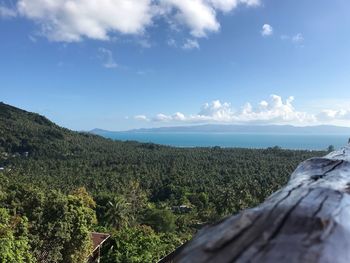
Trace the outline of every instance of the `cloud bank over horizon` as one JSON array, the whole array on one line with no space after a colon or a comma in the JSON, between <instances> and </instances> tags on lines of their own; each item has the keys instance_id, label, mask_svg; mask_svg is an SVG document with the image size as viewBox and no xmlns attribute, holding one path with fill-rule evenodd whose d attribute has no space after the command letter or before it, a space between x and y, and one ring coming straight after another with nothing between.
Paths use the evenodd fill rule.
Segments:
<instances>
[{"instance_id":1,"label":"cloud bank over horizon","mask_svg":"<svg viewBox=\"0 0 350 263\"><path fill-rule=\"evenodd\" d=\"M162 113L160 113L155 116L150 117L143 114L135 116L134 119L140 121L144 121L158 123L219 123L230 124L290 124L300 126L323 124L338 124L342 121L350 121L350 110L338 110L326 109L316 114L296 110L293 104L295 97L291 96L284 100L281 96L273 94L269 98L268 100L263 100L255 106L248 102L237 110L228 102L222 102L219 100L215 100L209 103L205 103L197 114L191 114L187 115L183 113L179 112L169 115Z\"/></svg>"},{"instance_id":2,"label":"cloud bank over horizon","mask_svg":"<svg viewBox=\"0 0 350 263\"><path fill-rule=\"evenodd\" d=\"M130 35L144 35L148 29L156 24L160 18L167 23L171 29L176 30L183 29L187 30L189 35L195 39L206 37L209 33L218 32L220 29L220 23L218 20L218 13L227 14L240 6L253 7L261 5L261 0L148 0L92 0L88 1L80 0L17 0L15 6L11 7L0 5L0 14L4 17L14 17L18 16L26 18L35 22L39 28L39 34L46 37L51 41L66 42L78 42L84 39L105 40L110 40L115 34Z\"/></svg>"}]
</instances>

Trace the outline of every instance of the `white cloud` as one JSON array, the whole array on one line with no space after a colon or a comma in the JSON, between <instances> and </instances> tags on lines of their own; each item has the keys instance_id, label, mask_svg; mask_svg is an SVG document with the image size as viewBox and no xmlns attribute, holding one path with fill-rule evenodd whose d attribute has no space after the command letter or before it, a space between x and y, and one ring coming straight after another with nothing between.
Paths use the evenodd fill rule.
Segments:
<instances>
[{"instance_id":1,"label":"white cloud","mask_svg":"<svg viewBox=\"0 0 350 263\"><path fill-rule=\"evenodd\" d=\"M197 40L189 39L188 38L184 44L183 44L182 48L186 50L197 49L201 48L200 47L199 44Z\"/></svg>"},{"instance_id":2,"label":"white cloud","mask_svg":"<svg viewBox=\"0 0 350 263\"><path fill-rule=\"evenodd\" d=\"M173 119L176 121L185 121L186 119L185 115L179 112L177 112L172 116L172 120Z\"/></svg>"},{"instance_id":3,"label":"white cloud","mask_svg":"<svg viewBox=\"0 0 350 263\"><path fill-rule=\"evenodd\" d=\"M138 115L134 116L135 121L136 120L143 121L149 121L149 119L144 115Z\"/></svg>"},{"instance_id":4,"label":"white cloud","mask_svg":"<svg viewBox=\"0 0 350 263\"><path fill-rule=\"evenodd\" d=\"M161 5L164 7L168 14L170 13L174 15L170 17L170 20L175 20L178 24L183 25L189 28L190 32L193 37L206 37L208 32L217 32L220 28L220 24L217 19L217 12L222 12L227 13L235 9L238 5L255 6L260 5L260 0L163 0Z\"/></svg>"},{"instance_id":5,"label":"white cloud","mask_svg":"<svg viewBox=\"0 0 350 263\"><path fill-rule=\"evenodd\" d=\"M260 0L211 0L208 2L211 2L214 7L224 12L229 12L240 4L245 4L248 6L256 6L260 5Z\"/></svg>"},{"instance_id":6,"label":"white cloud","mask_svg":"<svg viewBox=\"0 0 350 263\"><path fill-rule=\"evenodd\" d=\"M144 115L139 115L143 117L139 117L135 116L135 119L144 120L160 123L166 122L173 123L219 123L242 124L248 123L271 124L289 124L303 126L307 125L330 124L348 126L350 126L350 108L346 109L332 109L322 110L317 114L296 110L293 105L294 99L293 95L284 100L281 96L275 95L271 95L267 100L263 100L256 104L255 106L248 102L237 110L229 103L218 100L215 100L209 103L205 103L201 108L197 114L189 114L187 115L180 112L170 115L160 113L151 118Z\"/></svg>"},{"instance_id":7,"label":"white cloud","mask_svg":"<svg viewBox=\"0 0 350 263\"><path fill-rule=\"evenodd\" d=\"M230 103L215 100L210 103L205 103L197 114L188 115L178 112L172 115L168 115L161 113L152 118L152 121L157 122L191 122L206 123L210 122L229 123L272 123L277 124L290 123L298 125L303 125L316 122L317 121L316 117L312 114L295 110L294 106L292 105L294 98L290 97L284 100L279 96L275 95L271 95L269 100L263 100L254 108L251 103L247 103L239 110L234 110Z\"/></svg>"},{"instance_id":8,"label":"white cloud","mask_svg":"<svg viewBox=\"0 0 350 263\"><path fill-rule=\"evenodd\" d=\"M321 111L322 112L318 114L318 119L321 121L325 121L342 120L350 120L350 110L343 110L345 109L338 110L334 110L329 109Z\"/></svg>"},{"instance_id":9,"label":"white cloud","mask_svg":"<svg viewBox=\"0 0 350 263\"><path fill-rule=\"evenodd\" d=\"M205 103L202 107L200 111L197 116L191 116L192 119L197 120L195 119L201 120L205 120L205 119L217 121L221 121L226 122L231 120L234 115L234 113L232 109L230 104L225 102L226 103L222 103L218 100L216 100L209 103Z\"/></svg>"},{"instance_id":10,"label":"white cloud","mask_svg":"<svg viewBox=\"0 0 350 263\"><path fill-rule=\"evenodd\" d=\"M164 0L163 4L166 4L166 6L170 11L174 13L174 17L177 23L187 26L190 30L191 35L195 37L204 37L208 34L206 33L211 31L215 32L219 30L220 25L216 18L216 12L214 8L204 0Z\"/></svg>"},{"instance_id":11,"label":"white cloud","mask_svg":"<svg viewBox=\"0 0 350 263\"><path fill-rule=\"evenodd\" d=\"M164 122L173 120L172 116L168 116L164 114L160 113L161 114L158 114L154 117L152 119L153 121L158 122Z\"/></svg>"},{"instance_id":12,"label":"white cloud","mask_svg":"<svg viewBox=\"0 0 350 263\"><path fill-rule=\"evenodd\" d=\"M39 23L43 34L53 41L61 41L70 42L79 41L85 37L94 39L105 40L109 39L109 32L117 32L125 34L141 34L152 22L153 12L151 0L79 0L72 1L70 0L19 0L18 5L18 9L20 14Z\"/></svg>"},{"instance_id":13,"label":"white cloud","mask_svg":"<svg viewBox=\"0 0 350 263\"><path fill-rule=\"evenodd\" d=\"M109 69L118 67L118 64L115 62L112 51L108 49L104 48L100 48L98 49L99 53L99 58L103 61L103 65L105 68L109 68Z\"/></svg>"},{"instance_id":14,"label":"white cloud","mask_svg":"<svg viewBox=\"0 0 350 263\"><path fill-rule=\"evenodd\" d=\"M273 28L272 26L268 24L264 24L262 27L261 33L264 37L273 35Z\"/></svg>"},{"instance_id":15,"label":"white cloud","mask_svg":"<svg viewBox=\"0 0 350 263\"><path fill-rule=\"evenodd\" d=\"M0 18L12 18L17 16L17 12L14 10L4 6L0 5Z\"/></svg>"},{"instance_id":16,"label":"white cloud","mask_svg":"<svg viewBox=\"0 0 350 263\"><path fill-rule=\"evenodd\" d=\"M284 102L281 96L275 95L271 95L269 101L261 101L255 110L250 104L247 108L247 105L239 115L239 120L246 122L262 122L282 124L283 123L292 123L301 125L315 122L316 120L314 115L299 111L296 110L293 105L294 97L289 97Z\"/></svg>"},{"instance_id":17,"label":"white cloud","mask_svg":"<svg viewBox=\"0 0 350 263\"><path fill-rule=\"evenodd\" d=\"M160 18L166 20L174 28L180 26L187 28L193 37L204 37L211 32L217 32L220 28L220 24L217 18L217 13L220 12L228 13L240 5L251 6L258 6L261 0L88 0L18 0L16 13L12 13L8 8L1 8L0 11L4 16L12 16L17 13L22 16L35 21L40 27L42 34L52 41L74 42L83 40L85 38L101 40L108 40L112 38L115 33L134 35L141 35Z\"/></svg>"}]
</instances>

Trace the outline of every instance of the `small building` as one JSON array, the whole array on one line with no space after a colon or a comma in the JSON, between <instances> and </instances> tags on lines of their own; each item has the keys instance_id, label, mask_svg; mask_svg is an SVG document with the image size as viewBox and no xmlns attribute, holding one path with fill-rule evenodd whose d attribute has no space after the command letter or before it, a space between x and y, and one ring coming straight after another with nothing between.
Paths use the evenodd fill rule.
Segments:
<instances>
[{"instance_id":1,"label":"small building","mask_svg":"<svg viewBox=\"0 0 350 263\"><path fill-rule=\"evenodd\" d=\"M102 247L106 244L110 237L110 235L105 233L101 233L93 232L91 233L91 237L93 245L93 250L90 255L87 261L87 263L98 263L100 262L101 252Z\"/></svg>"}]
</instances>

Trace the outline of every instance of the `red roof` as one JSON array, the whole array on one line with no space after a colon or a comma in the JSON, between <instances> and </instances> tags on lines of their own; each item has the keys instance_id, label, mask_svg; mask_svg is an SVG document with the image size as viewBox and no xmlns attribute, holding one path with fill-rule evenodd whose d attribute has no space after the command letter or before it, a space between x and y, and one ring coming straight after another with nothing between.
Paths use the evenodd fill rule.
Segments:
<instances>
[{"instance_id":1,"label":"red roof","mask_svg":"<svg viewBox=\"0 0 350 263\"><path fill-rule=\"evenodd\" d=\"M92 231L91 236L93 244L93 250L94 250L101 245L102 245L103 242L107 240L110 236L109 234L93 232Z\"/></svg>"}]
</instances>

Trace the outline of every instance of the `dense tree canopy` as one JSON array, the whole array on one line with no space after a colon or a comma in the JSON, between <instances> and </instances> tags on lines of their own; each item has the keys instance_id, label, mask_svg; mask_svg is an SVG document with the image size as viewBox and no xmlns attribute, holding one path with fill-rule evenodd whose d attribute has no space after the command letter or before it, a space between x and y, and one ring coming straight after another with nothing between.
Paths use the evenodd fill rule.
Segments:
<instances>
[{"instance_id":1,"label":"dense tree canopy","mask_svg":"<svg viewBox=\"0 0 350 263\"><path fill-rule=\"evenodd\" d=\"M27 263L34 262L30 249L29 243L27 218L18 216L11 216L7 210L3 208L0 208L0 262L17 263Z\"/></svg>"}]
</instances>

